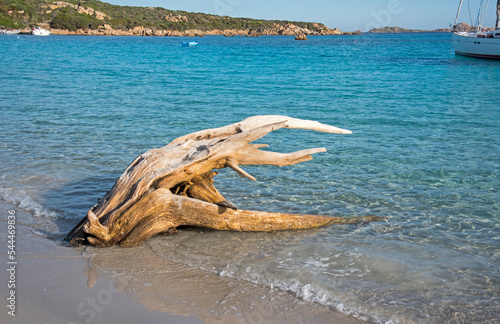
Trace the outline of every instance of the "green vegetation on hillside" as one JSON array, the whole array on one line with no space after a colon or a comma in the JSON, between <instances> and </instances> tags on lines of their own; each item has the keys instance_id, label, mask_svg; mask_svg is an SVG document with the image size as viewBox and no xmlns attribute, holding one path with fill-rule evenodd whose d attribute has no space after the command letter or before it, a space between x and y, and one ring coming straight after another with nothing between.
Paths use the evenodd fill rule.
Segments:
<instances>
[{"instance_id":1,"label":"green vegetation on hillside","mask_svg":"<svg viewBox=\"0 0 500 324\"><path fill-rule=\"evenodd\" d=\"M50 27L58 29L64 29L72 31L76 31L78 29L84 29L88 28L93 29L97 29L102 23L101 21L89 15L75 12L64 12L60 11L54 16L50 22ZM66 11L71 11L70 9Z\"/></svg>"},{"instance_id":2,"label":"green vegetation on hillside","mask_svg":"<svg viewBox=\"0 0 500 324\"><path fill-rule=\"evenodd\" d=\"M13 28L18 28L24 25L34 25L40 23L49 23L54 28L73 30L80 28L88 28L95 29L107 23L111 28L128 30L137 26L142 26L155 29L184 31L188 29L198 29L204 31L217 29L221 30L228 29L244 30L250 29L256 32L279 25L283 26L291 23L300 27L318 31L326 29L325 25L303 22L260 20L245 18L230 18L230 17L170 10L162 8L119 6L95 0L67 0L63 2L74 5L51 9L48 5L60 5L62 1L48 0L0 0L0 25ZM88 14L77 11L78 6L93 9L106 15L99 20L97 14Z\"/></svg>"}]
</instances>

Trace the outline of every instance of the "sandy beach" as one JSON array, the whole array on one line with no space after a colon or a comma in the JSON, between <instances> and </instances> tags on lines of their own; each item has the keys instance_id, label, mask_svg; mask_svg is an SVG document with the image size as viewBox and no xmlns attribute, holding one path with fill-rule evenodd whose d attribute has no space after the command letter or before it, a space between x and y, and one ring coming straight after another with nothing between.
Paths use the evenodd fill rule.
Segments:
<instances>
[{"instance_id":1,"label":"sandy beach","mask_svg":"<svg viewBox=\"0 0 500 324\"><path fill-rule=\"evenodd\" d=\"M0 272L4 305L0 314L1 323L204 323L342 323L351 324L364 322L339 313L326 307L299 299L286 292L192 268L160 258L149 248L147 243L135 248L114 248L99 249L87 247L77 248L66 247L62 243L41 237L32 233L23 224L23 218L31 216L15 206L1 202L0 207L4 214L11 210L16 210L16 227L15 316L9 316L6 297L10 273L6 271ZM7 223L2 216L0 232L2 247L7 245ZM3 267L8 269L7 249L2 250Z\"/></svg>"}]
</instances>

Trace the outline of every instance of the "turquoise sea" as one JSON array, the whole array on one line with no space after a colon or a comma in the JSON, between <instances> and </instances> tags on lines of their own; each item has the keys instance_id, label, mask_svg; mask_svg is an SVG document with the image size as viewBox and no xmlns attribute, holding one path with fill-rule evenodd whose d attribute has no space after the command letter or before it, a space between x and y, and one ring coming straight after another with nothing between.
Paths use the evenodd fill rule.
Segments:
<instances>
[{"instance_id":1,"label":"turquoise sea","mask_svg":"<svg viewBox=\"0 0 500 324\"><path fill-rule=\"evenodd\" d=\"M258 179L254 182L240 178L233 170L224 170L215 178L219 191L241 209L343 216L374 215L387 216L387 221L361 225L332 226L308 231L265 233L242 233L189 230L152 239L148 243L158 256L216 273L288 291L300 298L328 306L359 318L378 323L500 323L500 62L453 56L450 34L382 34L349 36L311 36L309 41L297 42L291 35L253 38L211 36L198 39L198 47L181 47L182 38L52 36L48 37L0 36L0 144L1 150L0 199L30 212L31 218L17 219L37 235L63 243L62 238L112 185L135 157L150 149L160 147L182 135L203 129L223 126L253 115L270 114L315 120L353 131L353 135L334 135L302 130L278 130L259 140L275 151L288 152L311 147L326 147L328 152L315 155L314 160L290 167L250 166L244 168Z\"/></svg>"}]
</instances>

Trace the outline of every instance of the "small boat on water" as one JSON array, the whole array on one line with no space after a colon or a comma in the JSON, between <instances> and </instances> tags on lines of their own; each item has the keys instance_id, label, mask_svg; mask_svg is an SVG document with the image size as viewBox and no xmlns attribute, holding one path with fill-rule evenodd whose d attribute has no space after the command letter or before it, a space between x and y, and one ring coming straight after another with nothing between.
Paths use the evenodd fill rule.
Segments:
<instances>
[{"instance_id":1,"label":"small boat on water","mask_svg":"<svg viewBox=\"0 0 500 324\"><path fill-rule=\"evenodd\" d=\"M19 34L20 32L20 30L16 30L6 29L2 26L1 28L0 26L0 35L12 35Z\"/></svg>"},{"instance_id":2,"label":"small boat on water","mask_svg":"<svg viewBox=\"0 0 500 324\"><path fill-rule=\"evenodd\" d=\"M51 34L51 32L42 28L34 26L35 27L32 27L31 35L40 36L47 36Z\"/></svg>"},{"instance_id":3,"label":"small boat on water","mask_svg":"<svg viewBox=\"0 0 500 324\"><path fill-rule=\"evenodd\" d=\"M182 46L187 47L193 47L198 45L198 42L196 41L191 41L187 42L182 42Z\"/></svg>"},{"instance_id":4,"label":"small boat on water","mask_svg":"<svg viewBox=\"0 0 500 324\"><path fill-rule=\"evenodd\" d=\"M461 0L459 6L454 26L454 31L452 36L456 55L468 56L477 58L500 59L500 0L497 0L497 8L495 30L493 31L483 31L482 27L489 0L483 8L483 0L481 2L474 32L457 31L456 28L458 19L463 1Z\"/></svg>"}]
</instances>

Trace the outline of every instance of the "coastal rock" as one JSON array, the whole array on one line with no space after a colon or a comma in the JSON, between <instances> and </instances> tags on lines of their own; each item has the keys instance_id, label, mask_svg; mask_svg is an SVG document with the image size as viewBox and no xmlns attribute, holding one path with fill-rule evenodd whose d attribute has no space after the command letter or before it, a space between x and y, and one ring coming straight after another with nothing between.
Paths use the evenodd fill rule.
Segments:
<instances>
[{"instance_id":1,"label":"coastal rock","mask_svg":"<svg viewBox=\"0 0 500 324\"><path fill-rule=\"evenodd\" d=\"M62 1L56 1L56 2L44 5L44 8L48 8L50 9L45 12L49 13L55 9L69 7L74 9L79 13L81 13L93 16L100 20L103 20L110 17L104 13L96 10L92 8L74 4Z\"/></svg>"},{"instance_id":2,"label":"coastal rock","mask_svg":"<svg viewBox=\"0 0 500 324\"><path fill-rule=\"evenodd\" d=\"M246 36L249 37L260 37L262 35L263 31L264 30L249 30ZM264 34L267 35L269 34Z\"/></svg>"},{"instance_id":3,"label":"coastal rock","mask_svg":"<svg viewBox=\"0 0 500 324\"><path fill-rule=\"evenodd\" d=\"M182 31L177 30L146 28L143 26L137 26L129 30L113 29L110 24L105 24L97 29L77 29L76 31L72 31L59 29L52 29L48 27L44 28L50 30L53 35L95 35L118 36L164 36L187 37L203 37L206 35L222 35L227 36L244 35L250 37L258 37L262 35L287 35L291 36L299 34L304 36L311 35L332 35L353 34L351 33L344 33L337 29L324 29L321 33L307 29L299 28L293 28L289 29L276 27L271 29L216 29L210 30L190 29ZM299 31L299 33L294 33L294 31Z\"/></svg>"},{"instance_id":4,"label":"coastal rock","mask_svg":"<svg viewBox=\"0 0 500 324\"><path fill-rule=\"evenodd\" d=\"M464 22L460 23L455 26L455 31L462 32L473 32L476 30L476 26L470 25ZM482 27L482 30L485 31L494 31L495 29L496 28L488 27ZM451 29L447 29L447 31L452 31ZM442 29L440 30L435 30L438 31L444 30Z\"/></svg>"},{"instance_id":5,"label":"coastal rock","mask_svg":"<svg viewBox=\"0 0 500 324\"><path fill-rule=\"evenodd\" d=\"M346 34L346 32L343 32L338 29L339 28L335 28L333 29L328 29L328 33L326 34L331 35L339 35Z\"/></svg>"},{"instance_id":6,"label":"coastal rock","mask_svg":"<svg viewBox=\"0 0 500 324\"><path fill-rule=\"evenodd\" d=\"M295 36L295 40L308 40L306 36L307 35L302 34L304 35L299 35Z\"/></svg>"},{"instance_id":7,"label":"coastal rock","mask_svg":"<svg viewBox=\"0 0 500 324\"><path fill-rule=\"evenodd\" d=\"M187 17L186 16L178 15L169 14L163 18L167 21L172 22L187 22L189 21Z\"/></svg>"}]
</instances>

